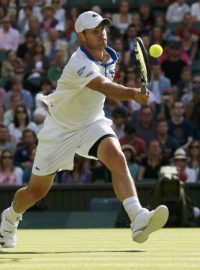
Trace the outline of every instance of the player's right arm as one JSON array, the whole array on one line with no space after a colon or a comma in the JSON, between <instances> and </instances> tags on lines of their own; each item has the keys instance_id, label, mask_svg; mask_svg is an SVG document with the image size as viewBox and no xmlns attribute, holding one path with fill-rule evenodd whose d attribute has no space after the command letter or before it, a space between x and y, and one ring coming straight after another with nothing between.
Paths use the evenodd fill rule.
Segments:
<instances>
[{"instance_id":1,"label":"player's right arm","mask_svg":"<svg viewBox=\"0 0 200 270\"><path fill-rule=\"evenodd\" d=\"M101 76L99 76L89 82L86 86L92 90L97 91L101 93L110 98L121 101L133 99L137 102L141 104L143 104L147 101L149 94L148 90L145 94L141 93L141 89L139 88L130 88L113 82L105 77Z\"/></svg>"}]
</instances>

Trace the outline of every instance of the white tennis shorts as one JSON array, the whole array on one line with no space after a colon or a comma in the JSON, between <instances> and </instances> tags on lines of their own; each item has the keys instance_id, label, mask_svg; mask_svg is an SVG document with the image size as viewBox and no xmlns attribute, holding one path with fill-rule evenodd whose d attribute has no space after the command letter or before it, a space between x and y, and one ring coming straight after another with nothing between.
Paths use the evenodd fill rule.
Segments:
<instances>
[{"instance_id":1,"label":"white tennis shorts","mask_svg":"<svg viewBox=\"0 0 200 270\"><path fill-rule=\"evenodd\" d=\"M96 157L89 156L88 153L91 147L95 144L98 139L107 134L112 134L116 136L111 126L112 125L112 121L106 118L98 120L97 121L82 129L77 131L69 132L66 128L59 125L54 121L53 121L51 116L47 116L45 120L44 126L38 134L38 138L39 142L37 148L32 170L33 174L42 176L49 175L61 170L72 170L73 168L74 158L75 152L81 156L88 158L96 159Z\"/></svg>"}]
</instances>

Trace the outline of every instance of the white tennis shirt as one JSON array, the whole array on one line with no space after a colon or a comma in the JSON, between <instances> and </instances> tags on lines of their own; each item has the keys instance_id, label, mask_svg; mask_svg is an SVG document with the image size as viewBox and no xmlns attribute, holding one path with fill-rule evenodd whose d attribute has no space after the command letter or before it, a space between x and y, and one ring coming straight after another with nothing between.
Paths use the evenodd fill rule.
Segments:
<instances>
[{"instance_id":1,"label":"white tennis shirt","mask_svg":"<svg viewBox=\"0 0 200 270\"><path fill-rule=\"evenodd\" d=\"M119 57L117 53L112 48L108 47L106 49L110 56L109 60L105 65L95 59L82 45L77 50L71 57L65 67L57 85L55 92L47 96L38 94L38 98L47 104L51 115L57 123L72 131L77 130L90 124L95 121L105 117L104 110L103 110L105 99L105 95L99 92L90 89L86 87L89 82L97 77L102 75L113 81L115 73L115 67Z\"/></svg>"}]
</instances>

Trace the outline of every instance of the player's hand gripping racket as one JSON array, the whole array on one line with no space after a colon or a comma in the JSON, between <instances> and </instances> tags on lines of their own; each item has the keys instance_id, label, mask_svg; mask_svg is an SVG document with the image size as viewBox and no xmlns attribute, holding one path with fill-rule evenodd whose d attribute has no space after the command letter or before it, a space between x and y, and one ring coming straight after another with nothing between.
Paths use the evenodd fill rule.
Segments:
<instances>
[{"instance_id":1,"label":"player's hand gripping racket","mask_svg":"<svg viewBox=\"0 0 200 270\"><path fill-rule=\"evenodd\" d=\"M151 81L151 72L148 55L143 43L142 39L140 37L136 37L135 40L134 50L136 57L136 64L138 69L140 73L142 83L141 90L142 93L145 94L147 90L147 86Z\"/></svg>"}]
</instances>

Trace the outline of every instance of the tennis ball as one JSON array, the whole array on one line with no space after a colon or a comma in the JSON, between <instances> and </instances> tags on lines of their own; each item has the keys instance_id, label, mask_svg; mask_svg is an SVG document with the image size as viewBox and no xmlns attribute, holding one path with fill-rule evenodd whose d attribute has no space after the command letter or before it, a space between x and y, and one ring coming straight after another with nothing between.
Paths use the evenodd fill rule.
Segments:
<instances>
[{"instance_id":1,"label":"tennis ball","mask_svg":"<svg viewBox=\"0 0 200 270\"><path fill-rule=\"evenodd\" d=\"M149 49L149 52L152 57L156 58L161 56L163 52L163 48L158 44L156 44L152 45Z\"/></svg>"}]
</instances>

